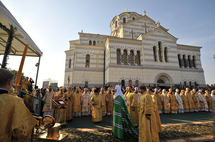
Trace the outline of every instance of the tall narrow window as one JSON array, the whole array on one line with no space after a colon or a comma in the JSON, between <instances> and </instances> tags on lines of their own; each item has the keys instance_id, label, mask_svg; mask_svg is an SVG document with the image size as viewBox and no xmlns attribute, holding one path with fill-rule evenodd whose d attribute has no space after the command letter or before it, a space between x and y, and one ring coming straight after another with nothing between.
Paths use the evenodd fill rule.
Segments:
<instances>
[{"instance_id":1,"label":"tall narrow window","mask_svg":"<svg viewBox=\"0 0 215 142\"><path fill-rule=\"evenodd\" d=\"M188 62L189 68L192 68L192 65L190 55L188 55Z\"/></svg>"},{"instance_id":2,"label":"tall narrow window","mask_svg":"<svg viewBox=\"0 0 215 142\"><path fill-rule=\"evenodd\" d=\"M89 44L90 45L92 45L92 41L90 39Z\"/></svg>"},{"instance_id":3,"label":"tall narrow window","mask_svg":"<svg viewBox=\"0 0 215 142\"><path fill-rule=\"evenodd\" d=\"M181 60L181 55L179 53L178 56L179 67L182 67Z\"/></svg>"},{"instance_id":4,"label":"tall narrow window","mask_svg":"<svg viewBox=\"0 0 215 142\"><path fill-rule=\"evenodd\" d=\"M117 49L117 64L120 64L121 62L121 50L119 49Z\"/></svg>"},{"instance_id":5,"label":"tall narrow window","mask_svg":"<svg viewBox=\"0 0 215 142\"><path fill-rule=\"evenodd\" d=\"M69 59L69 68L71 68L71 59Z\"/></svg>"},{"instance_id":6,"label":"tall narrow window","mask_svg":"<svg viewBox=\"0 0 215 142\"><path fill-rule=\"evenodd\" d=\"M194 55L193 58L193 67L196 68L195 57Z\"/></svg>"},{"instance_id":7,"label":"tall narrow window","mask_svg":"<svg viewBox=\"0 0 215 142\"><path fill-rule=\"evenodd\" d=\"M159 54L159 59L161 63L162 61L162 46L160 41L158 42Z\"/></svg>"},{"instance_id":8,"label":"tall narrow window","mask_svg":"<svg viewBox=\"0 0 215 142\"><path fill-rule=\"evenodd\" d=\"M192 83L193 82L189 81L189 87L192 87Z\"/></svg>"},{"instance_id":9,"label":"tall narrow window","mask_svg":"<svg viewBox=\"0 0 215 142\"><path fill-rule=\"evenodd\" d=\"M197 87L198 86L197 82L194 82L194 86Z\"/></svg>"},{"instance_id":10,"label":"tall narrow window","mask_svg":"<svg viewBox=\"0 0 215 142\"><path fill-rule=\"evenodd\" d=\"M93 41L93 45L96 45L96 41Z\"/></svg>"},{"instance_id":11,"label":"tall narrow window","mask_svg":"<svg viewBox=\"0 0 215 142\"><path fill-rule=\"evenodd\" d=\"M156 52L156 46L154 46L153 49L154 61L157 61L157 52L156 54L157 50Z\"/></svg>"},{"instance_id":12,"label":"tall narrow window","mask_svg":"<svg viewBox=\"0 0 215 142\"><path fill-rule=\"evenodd\" d=\"M187 65L185 55L183 55L183 60L184 66L186 69Z\"/></svg>"},{"instance_id":13,"label":"tall narrow window","mask_svg":"<svg viewBox=\"0 0 215 142\"><path fill-rule=\"evenodd\" d=\"M128 82L128 86L132 87L132 80L129 80Z\"/></svg>"},{"instance_id":14,"label":"tall narrow window","mask_svg":"<svg viewBox=\"0 0 215 142\"><path fill-rule=\"evenodd\" d=\"M132 49L130 52L130 64L133 65L134 65L134 51Z\"/></svg>"},{"instance_id":15,"label":"tall narrow window","mask_svg":"<svg viewBox=\"0 0 215 142\"><path fill-rule=\"evenodd\" d=\"M86 62L85 67L90 67L90 55L88 53L86 56Z\"/></svg>"},{"instance_id":16,"label":"tall narrow window","mask_svg":"<svg viewBox=\"0 0 215 142\"><path fill-rule=\"evenodd\" d=\"M135 59L135 63L138 65L140 65L140 51L138 49Z\"/></svg>"},{"instance_id":17,"label":"tall narrow window","mask_svg":"<svg viewBox=\"0 0 215 142\"><path fill-rule=\"evenodd\" d=\"M126 18L123 18L123 23L126 23Z\"/></svg>"},{"instance_id":18,"label":"tall narrow window","mask_svg":"<svg viewBox=\"0 0 215 142\"><path fill-rule=\"evenodd\" d=\"M123 55L123 63L126 64L127 64L127 50L124 50Z\"/></svg>"},{"instance_id":19,"label":"tall narrow window","mask_svg":"<svg viewBox=\"0 0 215 142\"><path fill-rule=\"evenodd\" d=\"M164 49L164 52L165 62L168 62L168 52L167 54L168 51L166 46Z\"/></svg>"},{"instance_id":20,"label":"tall narrow window","mask_svg":"<svg viewBox=\"0 0 215 142\"><path fill-rule=\"evenodd\" d=\"M184 87L187 87L187 84L185 80L184 83Z\"/></svg>"}]
</instances>

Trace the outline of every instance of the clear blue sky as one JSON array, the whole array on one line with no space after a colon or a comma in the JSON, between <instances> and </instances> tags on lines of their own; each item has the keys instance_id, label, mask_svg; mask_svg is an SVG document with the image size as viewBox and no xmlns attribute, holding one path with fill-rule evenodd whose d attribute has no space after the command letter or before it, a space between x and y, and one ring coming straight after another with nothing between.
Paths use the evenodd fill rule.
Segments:
<instances>
[{"instance_id":1,"label":"clear blue sky","mask_svg":"<svg viewBox=\"0 0 215 142\"><path fill-rule=\"evenodd\" d=\"M92 33L110 35L110 22L114 16L126 11L126 7L130 11L142 14L142 10L146 10L148 16L156 21L160 21L161 25L170 30L168 32L179 39L177 43L198 46L202 46L201 53L202 65L205 72L206 84L215 84L215 59L213 59L215 52L215 2L214 0L131 0L110 0L106 1L102 0L1 0L3 3L10 11L25 30L31 37L44 54L42 56L38 83L39 87L42 87L42 81L49 78L53 80L58 80L59 86L63 85L65 65L65 53L64 51L69 49L69 41L71 40L78 39L78 33L82 30L87 33ZM24 74L35 79L36 75L36 69L35 65L39 58L31 57L27 57L23 70ZM21 57L16 57L10 56L8 67L18 70L21 59ZM3 56L0 56L0 62L2 62Z\"/></svg>"}]
</instances>

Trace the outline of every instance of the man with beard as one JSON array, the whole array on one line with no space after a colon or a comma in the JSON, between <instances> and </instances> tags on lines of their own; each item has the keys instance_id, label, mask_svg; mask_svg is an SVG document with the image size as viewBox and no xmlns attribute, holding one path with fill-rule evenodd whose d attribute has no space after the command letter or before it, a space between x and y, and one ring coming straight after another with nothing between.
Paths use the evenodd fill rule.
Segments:
<instances>
[{"instance_id":1,"label":"man with beard","mask_svg":"<svg viewBox=\"0 0 215 142\"><path fill-rule=\"evenodd\" d=\"M52 85L49 85L49 91L47 92L46 93L44 97L43 96L43 100L47 103L44 104L43 111L43 116L50 115L52 116L52 111L53 111L52 107L52 103L54 98L54 91L52 89Z\"/></svg>"},{"instance_id":2,"label":"man with beard","mask_svg":"<svg viewBox=\"0 0 215 142\"><path fill-rule=\"evenodd\" d=\"M79 87L76 87L76 89L73 95L73 101L74 99L73 106L73 113L75 117L81 117L81 99L82 97L81 92Z\"/></svg>"}]
</instances>

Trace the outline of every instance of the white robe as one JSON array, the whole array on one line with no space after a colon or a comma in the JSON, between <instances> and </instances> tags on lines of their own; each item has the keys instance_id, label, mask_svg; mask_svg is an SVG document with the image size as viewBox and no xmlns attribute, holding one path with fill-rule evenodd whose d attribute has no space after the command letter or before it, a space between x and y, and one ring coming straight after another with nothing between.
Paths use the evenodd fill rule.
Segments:
<instances>
[{"instance_id":1,"label":"white robe","mask_svg":"<svg viewBox=\"0 0 215 142\"><path fill-rule=\"evenodd\" d=\"M178 110L183 110L184 109L183 106L183 102L181 98L180 94L175 93L175 96L178 103Z\"/></svg>"},{"instance_id":2,"label":"white robe","mask_svg":"<svg viewBox=\"0 0 215 142\"><path fill-rule=\"evenodd\" d=\"M198 93L199 102L204 104L203 109L201 105L201 109L208 110L208 105L205 97L204 94Z\"/></svg>"}]
</instances>

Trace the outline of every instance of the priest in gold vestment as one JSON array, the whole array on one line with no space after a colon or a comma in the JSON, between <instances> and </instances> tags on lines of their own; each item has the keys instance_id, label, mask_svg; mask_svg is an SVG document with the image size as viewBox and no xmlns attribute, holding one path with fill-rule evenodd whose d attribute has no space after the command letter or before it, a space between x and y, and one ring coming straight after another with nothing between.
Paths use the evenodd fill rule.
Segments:
<instances>
[{"instance_id":1,"label":"priest in gold vestment","mask_svg":"<svg viewBox=\"0 0 215 142\"><path fill-rule=\"evenodd\" d=\"M101 122L102 120L102 95L101 97L98 93L98 90L96 89L94 89L94 94L91 98L90 102L92 106L92 122Z\"/></svg>"},{"instance_id":2,"label":"priest in gold vestment","mask_svg":"<svg viewBox=\"0 0 215 142\"><path fill-rule=\"evenodd\" d=\"M139 142L159 142L159 137L158 132L162 131L161 130L161 126L162 125L158 124L155 113L154 109L153 105L154 106L152 98L148 92L145 92L140 98L140 105L139 122ZM141 90L144 90L144 87L141 86L140 89ZM140 91L142 92L144 91Z\"/></svg>"},{"instance_id":3,"label":"priest in gold vestment","mask_svg":"<svg viewBox=\"0 0 215 142\"><path fill-rule=\"evenodd\" d=\"M136 93L131 92L131 88L130 87L130 92L128 93L126 97L127 99L127 105L128 111L129 113L134 126L137 127L139 123L138 122L138 97Z\"/></svg>"},{"instance_id":4,"label":"priest in gold vestment","mask_svg":"<svg viewBox=\"0 0 215 142\"><path fill-rule=\"evenodd\" d=\"M55 99L60 100L64 100L64 91L63 87L60 87L59 92L56 94Z\"/></svg>"},{"instance_id":5,"label":"priest in gold vestment","mask_svg":"<svg viewBox=\"0 0 215 142\"><path fill-rule=\"evenodd\" d=\"M32 115L26 107L21 99L11 94L8 94L8 90L10 90L13 85L13 81L14 75L8 70L1 68L0 71L0 141L3 142L14 142L22 140L25 140L30 141L31 131L32 133L33 128L36 124L36 120L34 119Z\"/></svg>"},{"instance_id":6,"label":"priest in gold vestment","mask_svg":"<svg viewBox=\"0 0 215 142\"><path fill-rule=\"evenodd\" d=\"M185 95L187 99L189 108L189 112L194 112L194 102L190 92L189 93L189 88L186 88Z\"/></svg>"},{"instance_id":7,"label":"priest in gold vestment","mask_svg":"<svg viewBox=\"0 0 215 142\"><path fill-rule=\"evenodd\" d=\"M163 113L170 113L170 110L169 99L166 92L166 89L163 89L162 91L161 100L163 107Z\"/></svg>"},{"instance_id":8,"label":"priest in gold vestment","mask_svg":"<svg viewBox=\"0 0 215 142\"><path fill-rule=\"evenodd\" d=\"M107 115L111 115L113 112L113 95L111 91L111 88L109 87L106 94L107 102Z\"/></svg>"},{"instance_id":9,"label":"priest in gold vestment","mask_svg":"<svg viewBox=\"0 0 215 142\"><path fill-rule=\"evenodd\" d=\"M173 93L171 88L170 87L168 94L167 94L169 99L170 105L170 112L174 114L177 114L178 107L177 100L174 93Z\"/></svg>"},{"instance_id":10,"label":"priest in gold vestment","mask_svg":"<svg viewBox=\"0 0 215 142\"><path fill-rule=\"evenodd\" d=\"M82 95L79 87L76 87L76 89L73 95L73 101L74 99L73 104L73 112L74 116L76 116L77 118L77 116L80 117L81 117L81 103Z\"/></svg>"},{"instance_id":11,"label":"priest in gold vestment","mask_svg":"<svg viewBox=\"0 0 215 142\"><path fill-rule=\"evenodd\" d=\"M194 89L190 92L194 103L194 110L195 112L199 112L200 108L199 100L198 95L196 91L196 89Z\"/></svg>"},{"instance_id":12,"label":"priest in gold vestment","mask_svg":"<svg viewBox=\"0 0 215 142\"><path fill-rule=\"evenodd\" d=\"M100 91L99 95L102 97L102 115L105 116L106 114L106 101L107 103L106 93L104 92L104 88L101 88Z\"/></svg>"},{"instance_id":13,"label":"priest in gold vestment","mask_svg":"<svg viewBox=\"0 0 215 142\"><path fill-rule=\"evenodd\" d=\"M183 102L184 113L185 112L189 112L189 109L187 97L185 95L185 90L181 90L180 95Z\"/></svg>"},{"instance_id":14,"label":"priest in gold vestment","mask_svg":"<svg viewBox=\"0 0 215 142\"><path fill-rule=\"evenodd\" d=\"M210 95L208 90L205 90L205 97L208 104L208 111L214 111L215 109L215 103L211 95Z\"/></svg>"},{"instance_id":15,"label":"priest in gold vestment","mask_svg":"<svg viewBox=\"0 0 215 142\"><path fill-rule=\"evenodd\" d=\"M158 92L158 89L156 88L155 87L153 95L157 98L157 105L159 112L159 114L161 114L163 110L162 101L161 100L161 96Z\"/></svg>"},{"instance_id":16,"label":"priest in gold vestment","mask_svg":"<svg viewBox=\"0 0 215 142\"><path fill-rule=\"evenodd\" d=\"M68 88L68 90L64 95L64 97L63 97L66 102L68 106L66 116L67 118L66 119L67 121L72 120L73 116L72 107L73 109L73 92L71 84Z\"/></svg>"}]
</instances>

